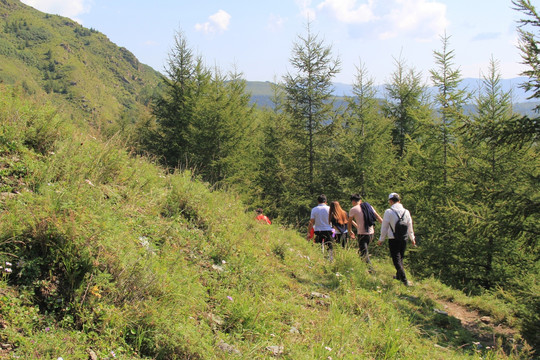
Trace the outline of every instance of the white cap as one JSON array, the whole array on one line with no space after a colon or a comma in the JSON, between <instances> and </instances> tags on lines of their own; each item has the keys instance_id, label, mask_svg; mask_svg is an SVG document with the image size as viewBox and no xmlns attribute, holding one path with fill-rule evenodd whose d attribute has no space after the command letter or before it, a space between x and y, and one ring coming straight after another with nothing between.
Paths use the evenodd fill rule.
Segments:
<instances>
[{"instance_id":1,"label":"white cap","mask_svg":"<svg viewBox=\"0 0 540 360\"><path fill-rule=\"evenodd\" d=\"M394 198L400 200L400 198L399 194L398 194L394 192L392 193L390 193L388 198L389 200Z\"/></svg>"}]
</instances>

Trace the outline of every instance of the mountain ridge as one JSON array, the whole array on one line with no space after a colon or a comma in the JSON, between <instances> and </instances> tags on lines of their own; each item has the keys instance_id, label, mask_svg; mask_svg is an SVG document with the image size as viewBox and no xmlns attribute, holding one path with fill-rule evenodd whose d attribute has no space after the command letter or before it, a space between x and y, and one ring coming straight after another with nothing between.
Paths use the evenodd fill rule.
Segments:
<instances>
[{"instance_id":1,"label":"mountain ridge","mask_svg":"<svg viewBox=\"0 0 540 360\"><path fill-rule=\"evenodd\" d=\"M96 128L104 129L109 128L121 117L130 122L148 113L148 101L158 85L161 74L147 65L141 63L130 51L111 42L107 36L93 29L86 28L68 18L41 12L16 0L0 0L0 82L20 86L28 93L46 97L59 104L76 118L81 117Z\"/></svg>"}]
</instances>

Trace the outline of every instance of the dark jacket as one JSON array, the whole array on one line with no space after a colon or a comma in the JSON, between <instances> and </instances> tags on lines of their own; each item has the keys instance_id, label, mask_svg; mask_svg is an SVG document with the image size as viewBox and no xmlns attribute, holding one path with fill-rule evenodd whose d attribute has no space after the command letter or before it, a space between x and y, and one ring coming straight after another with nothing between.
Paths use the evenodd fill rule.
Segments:
<instances>
[{"instance_id":1,"label":"dark jacket","mask_svg":"<svg viewBox=\"0 0 540 360\"><path fill-rule=\"evenodd\" d=\"M375 223L377 219L376 218L375 213L371 205L367 202L362 202L360 205L361 207L364 219L365 231L369 231L369 227L373 226Z\"/></svg>"}]
</instances>

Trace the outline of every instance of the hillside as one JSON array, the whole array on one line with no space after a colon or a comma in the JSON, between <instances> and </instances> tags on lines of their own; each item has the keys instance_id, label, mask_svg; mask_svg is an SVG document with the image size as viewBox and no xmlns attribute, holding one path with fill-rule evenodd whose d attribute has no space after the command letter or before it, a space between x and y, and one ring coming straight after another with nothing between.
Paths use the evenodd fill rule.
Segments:
<instances>
[{"instance_id":1,"label":"hillside","mask_svg":"<svg viewBox=\"0 0 540 360\"><path fill-rule=\"evenodd\" d=\"M332 262L296 228L278 223L266 227L254 221L247 195L224 190L227 186L203 181L201 173L166 169L124 147L131 123L137 122L141 131L161 135L153 126L160 121L148 117L148 100L159 85L159 74L136 59L127 49L119 48L104 35L62 17L44 14L14 0L0 0L0 359L301 359L523 359L537 356L524 339L537 340L535 306L534 272L524 267L513 275L524 283L513 293L502 287L471 296L442 284L430 274L420 273L427 260L422 248L410 249L405 263L414 287L405 287L392 279L394 270L385 248L373 248L374 272L369 272L354 248L337 250ZM218 143L217 122L203 122L208 119L247 119L257 126L278 124L268 111L230 112L223 105L229 99L218 85L191 103L198 112L190 124L205 124L189 144L200 142L212 148ZM248 83L248 90L265 102L271 97L270 83ZM268 181L278 185L283 179L264 163L256 163ZM249 172L236 172L231 182L248 179L251 191L258 191ZM312 201L292 192L293 196L281 199L310 208ZM415 208L418 234L432 223ZM255 160L262 152L254 145L241 157ZM254 141L261 139L260 132L244 130ZM157 137L159 145L177 142L178 132L167 142ZM265 129L272 140L280 127ZM444 263L436 262L439 269L450 269ZM447 237L432 237L437 241L447 241ZM240 156L229 162L236 167Z\"/></svg>"},{"instance_id":2,"label":"hillside","mask_svg":"<svg viewBox=\"0 0 540 360\"><path fill-rule=\"evenodd\" d=\"M514 359L530 357L530 348L521 344L513 311L494 297L468 297L431 279L415 282L415 287L407 288L392 280L392 264L384 251L374 255L375 274L370 274L354 249L338 249L334 262L328 262L318 247L306 242L302 235L278 225L265 226L256 223L234 194L213 190L186 171L170 175L143 158L133 158L112 141L105 143L79 132L51 106L22 100L23 95L0 85L0 160L2 171L2 193L0 199L0 259L4 268L0 282L0 358L48 359L61 357L65 359L263 359L275 357L290 359L449 359L502 358Z\"/></svg>"},{"instance_id":3,"label":"hillside","mask_svg":"<svg viewBox=\"0 0 540 360\"><path fill-rule=\"evenodd\" d=\"M88 29L67 18L42 13L16 0L0 0L0 83L22 86L27 93L45 96L59 106L60 111L70 114L75 118L91 124L96 128L115 131L122 126L121 122L132 122L148 111L146 106L159 81L159 73L148 66L141 64L131 52L114 44L104 35L92 29Z\"/></svg>"}]
</instances>

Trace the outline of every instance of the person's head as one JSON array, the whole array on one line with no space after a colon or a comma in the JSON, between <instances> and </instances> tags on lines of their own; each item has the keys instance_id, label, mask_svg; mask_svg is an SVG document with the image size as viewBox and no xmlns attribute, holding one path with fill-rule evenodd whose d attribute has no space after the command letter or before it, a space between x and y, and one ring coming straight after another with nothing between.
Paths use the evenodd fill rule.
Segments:
<instances>
[{"instance_id":1,"label":"person's head","mask_svg":"<svg viewBox=\"0 0 540 360\"><path fill-rule=\"evenodd\" d=\"M318 196L318 200L317 198L319 204L322 204L327 202L327 199L325 195L323 194L322 194Z\"/></svg>"},{"instance_id":2,"label":"person's head","mask_svg":"<svg viewBox=\"0 0 540 360\"><path fill-rule=\"evenodd\" d=\"M258 215L264 214L263 213L263 209L262 208L258 208L255 210Z\"/></svg>"},{"instance_id":3,"label":"person's head","mask_svg":"<svg viewBox=\"0 0 540 360\"><path fill-rule=\"evenodd\" d=\"M396 193L392 192L394 193L389 194L388 201L392 204L393 204L397 203L401 201L400 195Z\"/></svg>"},{"instance_id":4,"label":"person's head","mask_svg":"<svg viewBox=\"0 0 540 360\"><path fill-rule=\"evenodd\" d=\"M356 205L357 204L361 202L362 200L361 196L360 195L356 193L357 194L352 194L350 197L350 201L354 204Z\"/></svg>"},{"instance_id":5,"label":"person's head","mask_svg":"<svg viewBox=\"0 0 540 360\"><path fill-rule=\"evenodd\" d=\"M334 220L341 224L345 224L347 221L347 217L346 213L341 207L338 201L333 201L330 203L329 216L329 220L331 223L333 219Z\"/></svg>"}]
</instances>

